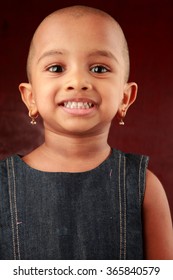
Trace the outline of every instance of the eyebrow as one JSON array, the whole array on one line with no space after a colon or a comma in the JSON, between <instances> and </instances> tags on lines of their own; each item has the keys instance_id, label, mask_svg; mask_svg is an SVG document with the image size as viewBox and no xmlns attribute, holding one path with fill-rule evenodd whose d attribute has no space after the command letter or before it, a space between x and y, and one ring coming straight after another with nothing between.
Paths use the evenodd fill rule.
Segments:
<instances>
[{"instance_id":1,"label":"eyebrow","mask_svg":"<svg viewBox=\"0 0 173 280\"><path fill-rule=\"evenodd\" d=\"M116 57L111 51L105 50L93 50L89 55L89 57L96 56L102 56L107 57L113 59L117 62L119 63L117 58Z\"/></svg>"},{"instance_id":2,"label":"eyebrow","mask_svg":"<svg viewBox=\"0 0 173 280\"><path fill-rule=\"evenodd\" d=\"M97 50L92 50L88 55L88 57L100 56L107 57L113 59L117 62L119 63L118 59L116 57L111 51L105 50L99 50L95 49ZM49 50L51 51L47 51L42 54L39 58L37 62L37 63L41 62L39 61L46 57L57 55L62 55L68 52L64 50Z\"/></svg>"},{"instance_id":3,"label":"eyebrow","mask_svg":"<svg viewBox=\"0 0 173 280\"><path fill-rule=\"evenodd\" d=\"M47 51L42 54L39 58L37 62L37 63L41 62L39 61L46 57L57 55L62 55L66 52L63 50L49 50L51 51Z\"/></svg>"}]
</instances>

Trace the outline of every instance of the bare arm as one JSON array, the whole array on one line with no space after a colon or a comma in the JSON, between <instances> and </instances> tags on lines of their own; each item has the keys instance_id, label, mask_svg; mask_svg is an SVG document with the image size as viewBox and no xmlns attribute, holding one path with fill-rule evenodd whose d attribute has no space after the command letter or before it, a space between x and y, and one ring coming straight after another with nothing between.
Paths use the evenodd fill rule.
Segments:
<instances>
[{"instance_id":1,"label":"bare arm","mask_svg":"<svg viewBox=\"0 0 173 280\"><path fill-rule=\"evenodd\" d=\"M144 231L144 240L145 254L145 258L151 260L155 259L158 260L173 260L173 231L170 211L168 203L165 192L160 182L154 174L148 170L146 178L146 189L143 206Z\"/></svg>"}]
</instances>

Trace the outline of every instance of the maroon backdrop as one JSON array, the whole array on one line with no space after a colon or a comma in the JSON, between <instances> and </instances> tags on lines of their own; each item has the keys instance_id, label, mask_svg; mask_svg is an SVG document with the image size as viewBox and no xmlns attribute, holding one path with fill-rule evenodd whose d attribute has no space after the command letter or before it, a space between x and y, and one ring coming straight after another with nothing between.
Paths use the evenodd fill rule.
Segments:
<instances>
[{"instance_id":1,"label":"maroon backdrop","mask_svg":"<svg viewBox=\"0 0 173 280\"><path fill-rule=\"evenodd\" d=\"M131 81L136 81L139 86L138 98L134 106L130 109L126 118L126 123L124 127L119 127L116 120L113 122L109 139L110 145L126 151L146 154L150 156L150 168L159 177L163 184L167 194L172 213L173 215L173 192L172 188L173 176L173 138L172 134L173 128L172 110L173 98L173 72L172 68L173 56L173 15L172 0L168 1L149 1L145 0L141 1L124 1L120 0L104 1L65 1L61 2L56 0L28 1L20 1L6 0L1 3L0 14L0 157L1 159L10 154L15 153L25 154L42 142L43 138L41 122L37 127L32 127L29 123L26 109L20 99L18 88L19 82L26 81L25 66L27 53L30 40L35 29L42 19L48 14L56 9L71 5L77 4L90 5L104 10L109 13L117 19L121 25L126 35L129 44L131 59Z\"/></svg>"}]
</instances>

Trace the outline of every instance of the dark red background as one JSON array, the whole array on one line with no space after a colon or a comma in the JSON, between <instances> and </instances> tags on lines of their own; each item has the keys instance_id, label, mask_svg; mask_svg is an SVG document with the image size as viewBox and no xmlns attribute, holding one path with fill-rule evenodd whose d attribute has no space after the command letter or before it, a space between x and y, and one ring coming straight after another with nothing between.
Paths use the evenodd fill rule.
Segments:
<instances>
[{"instance_id":1,"label":"dark red background","mask_svg":"<svg viewBox=\"0 0 173 280\"><path fill-rule=\"evenodd\" d=\"M26 109L20 99L18 88L19 82L26 81L25 68L26 58L30 40L35 29L42 19L48 14L56 9L71 5L78 4L88 5L102 9L109 13L119 21L126 35L130 49L131 63L131 81L135 81L139 84L139 89L137 101L129 111L125 121L126 123L124 127L119 127L116 120L113 122L109 139L110 144L114 147L130 152L146 154L150 156L150 168L159 177L163 184L167 194L172 213L173 213L173 192L172 188L173 178L173 119L172 117L173 91L173 12L172 1L143 1L127 1L123 0L101 1L97 0L93 1L59 1L55 0L29 1L19 1L7 0L1 2L0 13L0 157L1 159L10 154L15 153L23 154L28 152L43 141L42 130L40 122L36 127L32 127L29 123Z\"/></svg>"}]
</instances>

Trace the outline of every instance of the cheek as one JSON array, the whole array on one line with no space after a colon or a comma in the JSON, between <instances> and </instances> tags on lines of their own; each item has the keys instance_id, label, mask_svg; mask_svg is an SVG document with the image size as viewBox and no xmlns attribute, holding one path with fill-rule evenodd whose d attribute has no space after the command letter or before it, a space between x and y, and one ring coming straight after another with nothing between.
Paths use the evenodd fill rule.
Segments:
<instances>
[{"instance_id":1,"label":"cheek","mask_svg":"<svg viewBox=\"0 0 173 280\"><path fill-rule=\"evenodd\" d=\"M39 87L39 91L35 91L34 93L35 103L38 111L41 116L43 114L41 113L47 112L52 110L52 106L53 102L51 100L53 99L50 97L51 96L47 94L47 90L40 88Z\"/></svg>"},{"instance_id":2,"label":"cheek","mask_svg":"<svg viewBox=\"0 0 173 280\"><path fill-rule=\"evenodd\" d=\"M38 83L37 84L34 88L34 95L37 102L43 102L44 100L48 100L48 101L52 100L55 95L57 91L57 87L52 84L54 83L49 83L45 81Z\"/></svg>"},{"instance_id":3,"label":"cheek","mask_svg":"<svg viewBox=\"0 0 173 280\"><path fill-rule=\"evenodd\" d=\"M112 82L112 85L107 85L107 87L101 89L103 90L102 101L101 107L104 113L107 117L107 119L112 120L117 113L117 112L119 108L122 103L123 97L123 86L120 84L118 84L118 85L114 83L114 85Z\"/></svg>"},{"instance_id":4,"label":"cheek","mask_svg":"<svg viewBox=\"0 0 173 280\"><path fill-rule=\"evenodd\" d=\"M102 100L104 100L104 103L109 105L111 107L109 108L115 107L120 105L123 99L124 92L123 91L123 85L114 83L110 84L109 84L101 89L103 94L102 95Z\"/></svg>"}]
</instances>

